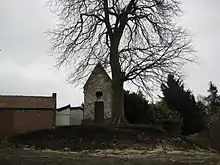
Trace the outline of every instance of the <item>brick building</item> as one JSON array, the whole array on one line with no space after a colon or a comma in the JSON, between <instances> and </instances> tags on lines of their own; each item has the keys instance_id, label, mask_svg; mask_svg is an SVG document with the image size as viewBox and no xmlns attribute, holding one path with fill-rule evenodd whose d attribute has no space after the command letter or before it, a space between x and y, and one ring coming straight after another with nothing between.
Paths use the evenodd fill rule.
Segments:
<instances>
[{"instance_id":1,"label":"brick building","mask_svg":"<svg viewBox=\"0 0 220 165\"><path fill-rule=\"evenodd\" d=\"M41 129L52 128L55 126L56 110L56 93L53 93L52 96L18 96L0 95L0 136L11 135L13 135L30 131L39 130Z\"/></svg>"}]
</instances>

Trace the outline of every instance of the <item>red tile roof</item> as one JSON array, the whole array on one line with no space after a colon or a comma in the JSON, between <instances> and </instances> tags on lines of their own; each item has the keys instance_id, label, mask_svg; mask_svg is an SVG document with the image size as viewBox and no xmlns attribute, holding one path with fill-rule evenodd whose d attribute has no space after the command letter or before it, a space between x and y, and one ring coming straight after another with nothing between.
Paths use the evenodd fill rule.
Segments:
<instances>
[{"instance_id":1,"label":"red tile roof","mask_svg":"<svg viewBox=\"0 0 220 165\"><path fill-rule=\"evenodd\" d=\"M36 96L14 96L4 95L0 95L0 108L43 108L56 108L55 105L56 98L54 97Z\"/></svg>"}]
</instances>

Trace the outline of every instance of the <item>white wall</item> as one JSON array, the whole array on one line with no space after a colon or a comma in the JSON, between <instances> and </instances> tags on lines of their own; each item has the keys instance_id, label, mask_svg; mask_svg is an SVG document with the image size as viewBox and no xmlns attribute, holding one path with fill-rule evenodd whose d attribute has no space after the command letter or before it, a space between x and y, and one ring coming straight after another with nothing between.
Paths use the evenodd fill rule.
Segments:
<instances>
[{"instance_id":1,"label":"white wall","mask_svg":"<svg viewBox=\"0 0 220 165\"><path fill-rule=\"evenodd\" d=\"M80 109L72 109L70 112L71 116L70 121L70 125L81 125L83 118L83 111Z\"/></svg>"},{"instance_id":2,"label":"white wall","mask_svg":"<svg viewBox=\"0 0 220 165\"><path fill-rule=\"evenodd\" d=\"M56 111L56 126L66 126L70 125L70 108L67 108L67 109L60 111L61 112Z\"/></svg>"},{"instance_id":3,"label":"white wall","mask_svg":"<svg viewBox=\"0 0 220 165\"><path fill-rule=\"evenodd\" d=\"M56 126L62 126L77 125L81 125L83 118L83 111L79 108L80 109L75 109L67 108L67 109L60 111L56 111Z\"/></svg>"}]
</instances>

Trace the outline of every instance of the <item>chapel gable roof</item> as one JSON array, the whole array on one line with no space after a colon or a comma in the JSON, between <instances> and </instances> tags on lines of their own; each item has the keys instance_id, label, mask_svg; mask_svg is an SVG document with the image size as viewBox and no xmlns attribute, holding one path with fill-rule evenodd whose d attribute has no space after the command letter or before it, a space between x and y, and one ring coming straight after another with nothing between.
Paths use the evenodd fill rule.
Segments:
<instances>
[{"instance_id":1,"label":"chapel gable roof","mask_svg":"<svg viewBox=\"0 0 220 165\"><path fill-rule=\"evenodd\" d=\"M100 62L95 66L95 67L91 74L90 75L84 86L85 89L86 85L87 87L89 83L94 75L99 74L103 74L103 76L106 76L109 81L113 81L111 79L103 67Z\"/></svg>"}]
</instances>

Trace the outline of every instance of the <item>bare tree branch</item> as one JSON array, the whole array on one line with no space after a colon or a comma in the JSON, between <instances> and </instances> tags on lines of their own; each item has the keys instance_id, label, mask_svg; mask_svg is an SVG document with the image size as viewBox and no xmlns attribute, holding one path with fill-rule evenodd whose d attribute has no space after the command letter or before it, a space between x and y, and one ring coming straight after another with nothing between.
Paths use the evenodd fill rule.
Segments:
<instances>
[{"instance_id":1,"label":"bare tree branch","mask_svg":"<svg viewBox=\"0 0 220 165\"><path fill-rule=\"evenodd\" d=\"M64 65L70 67L74 65L69 76L69 80L72 84L78 82L86 77L97 62L101 62L106 69L111 71L113 84L113 88L117 89L117 84L122 84L119 90L123 89L123 85L124 81L130 81L149 94L152 84L156 86L162 82L170 73L178 75L182 74L182 67L188 62L193 62L195 59L193 55L193 49L191 45L191 39L187 31L183 27L176 25L176 18L180 16L181 12L181 5L179 0L97 0L50 0L49 4L51 11L55 13L59 18L59 23L54 31L51 31L49 34L53 43L52 53L57 57L57 67Z\"/></svg>"}]
</instances>

